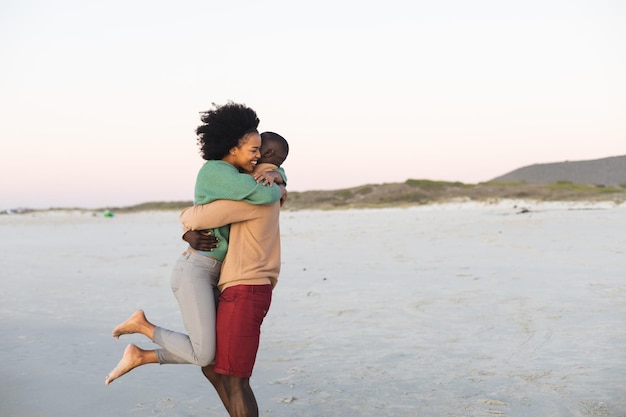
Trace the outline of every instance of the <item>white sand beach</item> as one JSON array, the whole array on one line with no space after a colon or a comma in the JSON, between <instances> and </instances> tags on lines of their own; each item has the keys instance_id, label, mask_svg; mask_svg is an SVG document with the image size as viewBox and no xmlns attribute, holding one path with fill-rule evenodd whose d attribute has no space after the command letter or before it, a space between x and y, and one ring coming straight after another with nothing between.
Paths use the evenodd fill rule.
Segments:
<instances>
[{"instance_id":1,"label":"white sand beach","mask_svg":"<svg viewBox=\"0 0 626 417\"><path fill-rule=\"evenodd\" d=\"M263 326L261 346L252 382L262 416L285 417L520 416L626 416L626 205L505 201L494 204L463 203L388 209L282 212L283 267L270 312ZM130 341L144 347L156 346L141 336L110 337L111 329L141 307L152 322L183 331L177 305L169 287L169 275L176 258L185 248L176 212L148 212L105 217L77 211L0 216L0 324L4 335L0 341L0 416L14 417L227 416L212 388L195 366L146 365L105 386L104 380Z\"/></svg>"}]
</instances>

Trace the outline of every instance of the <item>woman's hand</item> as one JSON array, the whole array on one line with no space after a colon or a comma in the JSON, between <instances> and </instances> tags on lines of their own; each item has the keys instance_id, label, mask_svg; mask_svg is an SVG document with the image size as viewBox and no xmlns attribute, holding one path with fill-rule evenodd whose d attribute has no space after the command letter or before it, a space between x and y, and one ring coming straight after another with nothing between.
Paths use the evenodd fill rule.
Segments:
<instances>
[{"instance_id":1,"label":"woman's hand","mask_svg":"<svg viewBox=\"0 0 626 417\"><path fill-rule=\"evenodd\" d=\"M184 241L188 242L193 249L201 251L212 251L219 246L219 239L211 234L211 232L195 231L190 230L186 232L182 237Z\"/></svg>"},{"instance_id":2,"label":"woman's hand","mask_svg":"<svg viewBox=\"0 0 626 417\"><path fill-rule=\"evenodd\" d=\"M283 184L284 182L282 177L279 172L273 171L266 171L258 173L254 173L253 176L257 183L262 183L263 185L272 186L274 183L279 184Z\"/></svg>"}]
</instances>

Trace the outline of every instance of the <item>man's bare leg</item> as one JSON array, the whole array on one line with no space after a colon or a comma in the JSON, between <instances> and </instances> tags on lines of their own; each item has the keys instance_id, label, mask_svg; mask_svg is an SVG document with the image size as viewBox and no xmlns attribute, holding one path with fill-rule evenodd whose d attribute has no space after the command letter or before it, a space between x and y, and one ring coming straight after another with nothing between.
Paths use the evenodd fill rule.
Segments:
<instances>
[{"instance_id":1,"label":"man's bare leg","mask_svg":"<svg viewBox=\"0 0 626 417\"><path fill-rule=\"evenodd\" d=\"M150 363L158 363L157 355L155 350L144 350L130 343L126 348L122 358L117 365L105 378L105 384L108 385L114 380L127 373L133 369L139 366Z\"/></svg>"},{"instance_id":2,"label":"man's bare leg","mask_svg":"<svg viewBox=\"0 0 626 417\"><path fill-rule=\"evenodd\" d=\"M225 388L221 378L222 376L214 371L214 363L201 368L204 375L211 383L214 387L220 399L228 412L229 410L229 403Z\"/></svg>"},{"instance_id":3,"label":"man's bare leg","mask_svg":"<svg viewBox=\"0 0 626 417\"><path fill-rule=\"evenodd\" d=\"M115 327L112 333L112 337L119 338L121 335L139 333L144 335L152 340L153 338L155 326L147 320L143 310L139 310L134 313L124 322Z\"/></svg>"},{"instance_id":4,"label":"man's bare leg","mask_svg":"<svg viewBox=\"0 0 626 417\"><path fill-rule=\"evenodd\" d=\"M242 378L226 375L221 375L222 380L228 397L229 409L229 413L231 417L258 417L258 406L254 395L249 383L249 378Z\"/></svg>"}]
</instances>

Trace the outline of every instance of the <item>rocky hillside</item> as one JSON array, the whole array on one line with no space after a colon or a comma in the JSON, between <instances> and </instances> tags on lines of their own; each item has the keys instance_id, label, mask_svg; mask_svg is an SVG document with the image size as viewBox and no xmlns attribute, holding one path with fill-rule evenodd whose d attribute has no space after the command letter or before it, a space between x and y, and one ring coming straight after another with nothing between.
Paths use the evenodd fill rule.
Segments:
<instances>
[{"instance_id":1,"label":"rocky hillside","mask_svg":"<svg viewBox=\"0 0 626 417\"><path fill-rule=\"evenodd\" d=\"M555 163L536 164L520 168L491 180L498 182L519 181L529 183L542 184L546 184L564 181L580 184L607 186L618 186L626 184L626 155L593 160L577 161L570 161Z\"/></svg>"}]
</instances>

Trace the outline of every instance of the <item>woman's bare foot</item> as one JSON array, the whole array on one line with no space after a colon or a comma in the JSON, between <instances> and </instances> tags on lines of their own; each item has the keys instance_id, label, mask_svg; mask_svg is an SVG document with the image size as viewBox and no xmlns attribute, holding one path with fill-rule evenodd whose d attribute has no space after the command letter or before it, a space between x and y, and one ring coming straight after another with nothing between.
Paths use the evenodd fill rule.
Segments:
<instances>
[{"instance_id":1,"label":"woman's bare foot","mask_svg":"<svg viewBox=\"0 0 626 417\"><path fill-rule=\"evenodd\" d=\"M113 370L105 377L105 384L108 385L114 380L127 373L133 369L144 364L157 362L156 357L156 352L144 350L130 343L125 350L122 358Z\"/></svg>"},{"instance_id":2,"label":"woman's bare foot","mask_svg":"<svg viewBox=\"0 0 626 417\"><path fill-rule=\"evenodd\" d=\"M148 322L146 318L143 310L139 310L134 313L124 322L115 327L112 333L112 337L118 338L122 335L127 334L141 333L152 339L153 334L155 326Z\"/></svg>"}]
</instances>

